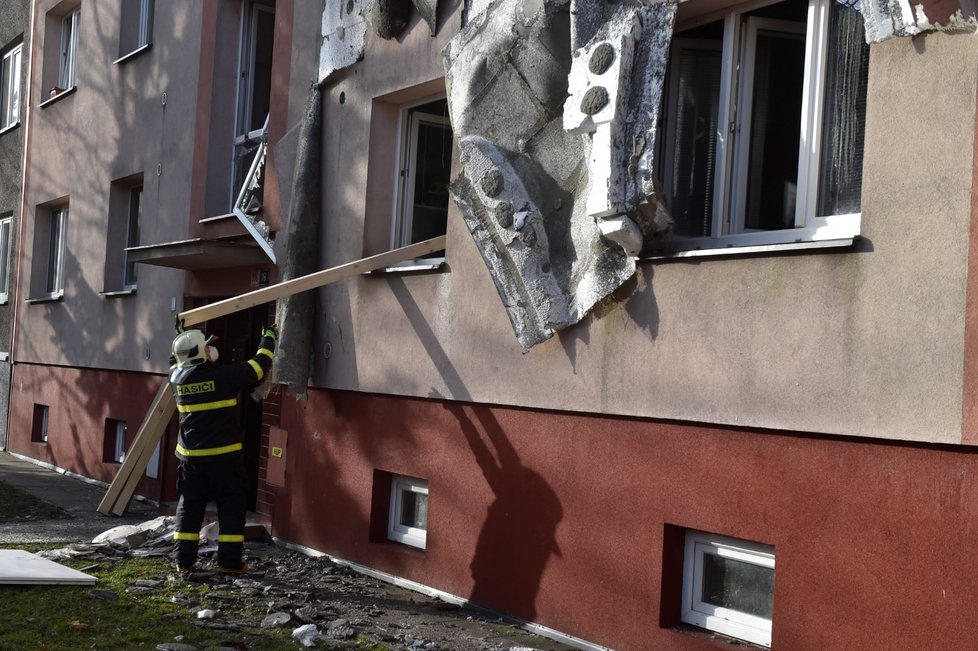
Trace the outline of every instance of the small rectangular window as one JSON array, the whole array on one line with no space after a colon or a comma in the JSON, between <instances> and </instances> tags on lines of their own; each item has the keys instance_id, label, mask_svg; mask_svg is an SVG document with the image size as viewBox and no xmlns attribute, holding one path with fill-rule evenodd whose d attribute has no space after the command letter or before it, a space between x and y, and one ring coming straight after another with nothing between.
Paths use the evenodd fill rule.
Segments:
<instances>
[{"instance_id":1,"label":"small rectangular window","mask_svg":"<svg viewBox=\"0 0 978 651\"><path fill-rule=\"evenodd\" d=\"M388 532L388 539L422 549L426 547L427 520L428 508L428 481L402 476L393 476L391 484L391 495Z\"/></svg>"},{"instance_id":2,"label":"small rectangular window","mask_svg":"<svg viewBox=\"0 0 978 651\"><path fill-rule=\"evenodd\" d=\"M152 39L153 15L153 0L122 0L121 9L121 19L119 45L119 57L124 57L149 45Z\"/></svg>"},{"instance_id":3,"label":"small rectangular window","mask_svg":"<svg viewBox=\"0 0 978 651\"><path fill-rule=\"evenodd\" d=\"M58 83L59 88L63 90L75 87L76 54L77 54L80 11L80 6L66 14L62 20L61 40Z\"/></svg>"},{"instance_id":4,"label":"small rectangular window","mask_svg":"<svg viewBox=\"0 0 978 651\"><path fill-rule=\"evenodd\" d=\"M400 157L398 164L398 192L392 231L392 246L396 248L446 234L449 199L449 187L453 155L453 133L448 115L447 99L439 99L421 105L405 108L401 112ZM443 253L437 253L432 257L441 257Z\"/></svg>"},{"instance_id":5,"label":"small rectangular window","mask_svg":"<svg viewBox=\"0 0 978 651\"><path fill-rule=\"evenodd\" d=\"M771 546L687 530L685 542L682 609L682 621L702 628L764 646L770 646L773 614L775 554Z\"/></svg>"},{"instance_id":6,"label":"small rectangular window","mask_svg":"<svg viewBox=\"0 0 978 651\"><path fill-rule=\"evenodd\" d=\"M123 463L127 447L126 446L127 422L110 418L105 421L103 448L103 461L110 463Z\"/></svg>"},{"instance_id":7,"label":"small rectangular window","mask_svg":"<svg viewBox=\"0 0 978 651\"><path fill-rule=\"evenodd\" d=\"M0 218L0 303L6 303L9 299L9 285L12 243L12 217L8 217Z\"/></svg>"},{"instance_id":8,"label":"small rectangular window","mask_svg":"<svg viewBox=\"0 0 978 651\"><path fill-rule=\"evenodd\" d=\"M22 56L22 45L18 44L3 54L0 60L0 130L5 129L20 122L20 80Z\"/></svg>"},{"instance_id":9,"label":"small rectangular window","mask_svg":"<svg viewBox=\"0 0 978 651\"><path fill-rule=\"evenodd\" d=\"M33 408L32 431L31 438L32 442L43 443L47 443L48 439L49 417L49 406L36 403Z\"/></svg>"},{"instance_id":10,"label":"small rectangular window","mask_svg":"<svg viewBox=\"0 0 978 651\"><path fill-rule=\"evenodd\" d=\"M53 298L63 295L64 287L65 240L68 212L68 206L63 206L52 210L51 215L47 255L47 265L45 279L45 292L48 297Z\"/></svg>"}]
</instances>

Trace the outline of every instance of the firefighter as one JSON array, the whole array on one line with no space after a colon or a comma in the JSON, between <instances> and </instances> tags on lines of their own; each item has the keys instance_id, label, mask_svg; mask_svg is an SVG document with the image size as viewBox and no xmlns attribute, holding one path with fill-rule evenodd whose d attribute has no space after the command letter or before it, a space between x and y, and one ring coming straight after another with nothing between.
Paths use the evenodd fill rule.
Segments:
<instances>
[{"instance_id":1,"label":"firefighter","mask_svg":"<svg viewBox=\"0 0 978 651\"><path fill-rule=\"evenodd\" d=\"M209 500L216 501L219 527L218 548L218 567L220 572L241 574L247 572L247 564L243 562L243 551L247 479L243 454L242 432L237 421L239 395L259 385L271 367L278 330L276 325L264 328L258 352L244 363L217 365L218 350L212 345L214 338L197 329L183 330L182 323L177 322L178 335L173 342L169 380L179 412L179 430L176 455L179 459L177 486L180 496L177 509L175 538L178 571L193 571L197 559L200 530Z\"/></svg>"}]
</instances>

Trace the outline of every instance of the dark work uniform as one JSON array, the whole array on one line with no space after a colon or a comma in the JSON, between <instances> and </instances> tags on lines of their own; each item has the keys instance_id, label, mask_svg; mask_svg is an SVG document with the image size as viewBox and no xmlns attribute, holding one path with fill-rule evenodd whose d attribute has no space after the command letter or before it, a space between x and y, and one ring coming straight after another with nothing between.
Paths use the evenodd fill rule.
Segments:
<instances>
[{"instance_id":1,"label":"dark work uniform","mask_svg":"<svg viewBox=\"0 0 978 651\"><path fill-rule=\"evenodd\" d=\"M212 499L217 503L219 525L218 552L218 566L232 570L241 569L245 521L247 477L243 459L242 433L236 419L239 394L254 387L262 381L272 362L275 340L265 335L255 356L245 363L222 365L206 363L172 368L169 379L175 397L180 423L176 455L180 460L177 483L180 496L176 516L177 564L187 568L193 567L197 557L200 531L208 501Z\"/></svg>"}]
</instances>

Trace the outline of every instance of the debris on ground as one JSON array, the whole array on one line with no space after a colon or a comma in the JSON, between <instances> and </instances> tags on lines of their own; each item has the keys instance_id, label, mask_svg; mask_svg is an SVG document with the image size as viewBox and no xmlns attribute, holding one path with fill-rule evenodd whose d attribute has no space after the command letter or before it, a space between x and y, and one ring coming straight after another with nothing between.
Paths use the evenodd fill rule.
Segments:
<instances>
[{"instance_id":1,"label":"debris on ground","mask_svg":"<svg viewBox=\"0 0 978 651\"><path fill-rule=\"evenodd\" d=\"M209 591L203 599L190 596L193 591L172 597L171 602L184 608L197 627L228 631L264 628L284 628L291 630L295 648L349 649L388 649L402 651L570 651L573 647L528 632L496 615L470 606L451 603L377 580L324 556L309 556L268 541L267 536L245 542L245 556L250 570L243 576L218 573L215 547L202 535L199 561L193 572L179 572L174 565L159 576L139 578L126 588L126 593L152 595L182 585L206 585ZM175 521L172 516L163 516L138 525L127 525L104 532L88 543L73 543L59 549L38 552L39 556L51 559L85 559L90 569L128 557L172 556ZM155 647L167 651L191 651L194 647L173 639ZM118 595L92 590L91 595L103 599L117 599ZM248 612L265 613L259 617L249 616Z\"/></svg>"}]
</instances>

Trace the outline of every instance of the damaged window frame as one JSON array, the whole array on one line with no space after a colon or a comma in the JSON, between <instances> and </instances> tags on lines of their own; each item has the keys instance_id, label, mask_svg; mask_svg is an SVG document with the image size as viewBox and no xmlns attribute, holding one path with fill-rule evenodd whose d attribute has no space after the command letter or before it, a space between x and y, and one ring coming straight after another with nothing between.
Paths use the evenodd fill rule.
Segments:
<instances>
[{"instance_id":1,"label":"damaged window frame","mask_svg":"<svg viewBox=\"0 0 978 651\"><path fill-rule=\"evenodd\" d=\"M725 125L717 129L711 183L712 205L708 236L676 235L643 258L648 259L765 252L803 248L850 247L861 232L861 212L818 216L817 209L828 67L827 55L830 44L830 9L835 0L809 0L804 28L805 50L804 75L801 105L798 163L794 218L794 226L765 230L750 229L745 226L746 162L750 145L747 138L736 138L750 118L750 93L741 91L751 81L747 73L755 60L745 37L749 22L761 23L767 19L750 18L747 13L785 1L763 0L730 7L679 23L673 42L675 52L689 43L701 48L704 42L683 37L682 31L723 20L723 36L720 48L720 81L717 125ZM677 108L678 55L670 59L669 88L664 96L665 121L660 140L659 167L664 173L663 187L668 188L675 134L674 119Z\"/></svg>"},{"instance_id":2,"label":"damaged window frame","mask_svg":"<svg viewBox=\"0 0 978 651\"><path fill-rule=\"evenodd\" d=\"M435 125L444 128L451 134L450 143L454 142L454 134L450 118L446 115L440 115L418 111L420 107L439 101L447 101L447 96L443 93L415 101L401 107L398 119L398 137L395 154L395 191L392 215L390 241L392 250L415 243L412 233L414 224L414 172L418 158L418 134L422 124ZM384 271L394 271L401 272L439 270L443 268L445 260L444 251L440 251L429 256L410 260L387 267ZM453 156L453 144L449 149L449 155Z\"/></svg>"}]
</instances>

